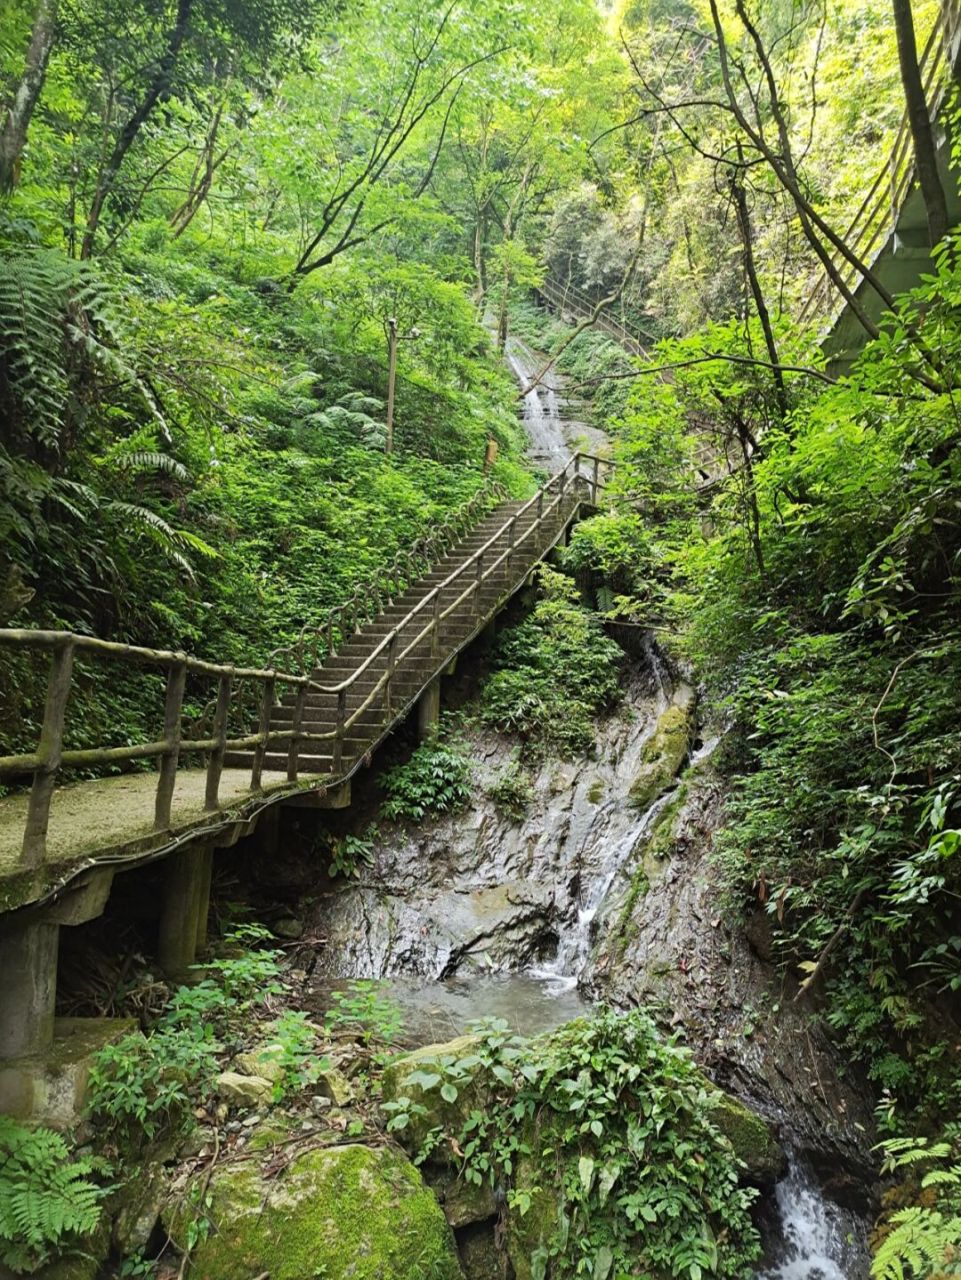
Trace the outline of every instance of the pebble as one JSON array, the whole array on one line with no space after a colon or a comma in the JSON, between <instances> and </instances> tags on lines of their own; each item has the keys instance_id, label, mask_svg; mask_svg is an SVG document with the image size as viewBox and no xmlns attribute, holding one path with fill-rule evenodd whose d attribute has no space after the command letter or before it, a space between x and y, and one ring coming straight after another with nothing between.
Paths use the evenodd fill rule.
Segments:
<instances>
[{"instance_id":1,"label":"pebble","mask_svg":"<svg viewBox=\"0 0 961 1280\"><path fill-rule=\"evenodd\" d=\"M227 1133L238 1133L242 1130L243 1126L240 1120L231 1120L225 1126Z\"/></svg>"},{"instance_id":2,"label":"pebble","mask_svg":"<svg viewBox=\"0 0 961 1280\"><path fill-rule=\"evenodd\" d=\"M314 1128L313 1122L309 1120L304 1120L301 1124L301 1131L306 1133L313 1132Z\"/></svg>"},{"instance_id":3,"label":"pebble","mask_svg":"<svg viewBox=\"0 0 961 1280\"><path fill-rule=\"evenodd\" d=\"M314 1115L320 1116L332 1107L332 1101L329 1097L314 1096L310 1100L310 1108Z\"/></svg>"},{"instance_id":4,"label":"pebble","mask_svg":"<svg viewBox=\"0 0 961 1280\"><path fill-rule=\"evenodd\" d=\"M252 1113L243 1119L242 1124L243 1128L249 1128L254 1126L260 1122L261 1117L256 1113Z\"/></svg>"}]
</instances>

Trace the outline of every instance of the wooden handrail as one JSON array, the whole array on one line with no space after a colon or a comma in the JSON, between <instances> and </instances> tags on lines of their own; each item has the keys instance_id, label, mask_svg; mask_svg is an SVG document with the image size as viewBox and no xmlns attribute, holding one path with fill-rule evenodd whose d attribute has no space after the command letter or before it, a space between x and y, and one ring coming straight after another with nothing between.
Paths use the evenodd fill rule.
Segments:
<instances>
[{"instance_id":1,"label":"wooden handrail","mask_svg":"<svg viewBox=\"0 0 961 1280\"><path fill-rule=\"evenodd\" d=\"M0 645L51 654L45 714L39 743L35 752L0 757L0 776L33 772L20 859L20 867L35 868L44 860L51 799L61 769L123 764L155 757L159 762L154 808L154 831L168 831L179 763L184 752L208 754L203 809L218 810L221 775L228 752L253 750L250 793L261 791L265 758L272 743L286 743L286 780L295 784L300 776L299 754L305 745L332 743L332 777L344 775L344 742L350 729L381 697L387 724L397 710L393 682L409 657L429 638L433 658L441 657L440 633L446 621L469 601L478 615L484 586L531 541L536 551L541 531L568 502L572 516L582 501L597 502L603 468L613 465L596 455L578 452L517 511L510 514L492 534L404 615L348 678L333 686L324 685L311 673L217 664L178 651L154 649L59 631L0 628ZM74 662L78 655L115 660L123 659L166 671L162 737L154 741L118 747L64 749L63 740ZM184 737L181 718L187 674L216 679L217 693L211 731L196 737ZM228 731L231 710L241 704L242 690L251 684L260 687L257 732L231 737ZM304 731L303 718L309 696L315 692L337 697L335 727L322 733ZM379 656L386 653L386 670L348 715L348 696ZM279 684L294 692L291 726L270 728ZM470 581L444 607L443 594L460 585L466 574ZM401 648L402 636L424 621L414 637ZM518 535L518 521L533 513L535 519ZM318 633L330 628L329 618Z\"/></svg>"}]
</instances>

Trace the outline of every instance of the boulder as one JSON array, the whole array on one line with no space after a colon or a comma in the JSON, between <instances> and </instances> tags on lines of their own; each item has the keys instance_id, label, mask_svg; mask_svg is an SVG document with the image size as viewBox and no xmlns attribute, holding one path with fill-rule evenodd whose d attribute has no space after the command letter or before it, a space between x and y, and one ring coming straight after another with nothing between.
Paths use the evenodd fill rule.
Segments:
<instances>
[{"instance_id":1,"label":"boulder","mask_svg":"<svg viewBox=\"0 0 961 1280\"><path fill-rule=\"evenodd\" d=\"M253 1161L218 1166L210 1182L208 1217L215 1229L194 1247L190 1273L200 1280L251 1280L252 1276L269 1273L271 1280L298 1280L321 1275L327 1280L444 1280L463 1280L454 1240L438 1203L411 1162L394 1148L372 1148L355 1144L309 1151L296 1158L281 1175L265 1179ZM179 1197L164 1222L174 1242L184 1247L191 1211L188 1192Z\"/></svg>"},{"instance_id":2,"label":"boulder","mask_svg":"<svg viewBox=\"0 0 961 1280\"><path fill-rule=\"evenodd\" d=\"M329 1068L319 1074L316 1084L317 1093L336 1107L344 1107L354 1100L354 1091L350 1082L344 1074L336 1068Z\"/></svg>"},{"instance_id":3,"label":"boulder","mask_svg":"<svg viewBox=\"0 0 961 1280\"><path fill-rule=\"evenodd\" d=\"M647 810L668 788L680 770L688 754L692 725L692 707L684 702L676 702L661 714L653 732L642 749L640 767L629 791L630 803L640 810Z\"/></svg>"},{"instance_id":4,"label":"boulder","mask_svg":"<svg viewBox=\"0 0 961 1280\"><path fill-rule=\"evenodd\" d=\"M250 1077L260 1077L274 1084L281 1080L284 1073L283 1058L284 1050L280 1044L267 1044L239 1054L234 1059L233 1067L238 1074Z\"/></svg>"},{"instance_id":5,"label":"boulder","mask_svg":"<svg viewBox=\"0 0 961 1280\"><path fill-rule=\"evenodd\" d=\"M423 1168L425 1179L438 1199L448 1222L455 1230L493 1218L498 1210L494 1190L486 1180L479 1185L468 1181L448 1165L432 1164Z\"/></svg>"},{"instance_id":6,"label":"boulder","mask_svg":"<svg viewBox=\"0 0 961 1280\"><path fill-rule=\"evenodd\" d=\"M737 1155L744 1165L748 1180L761 1185L772 1185L785 1171L787 1162L785 1154L768 1123L760 1116L731 1095L724 1094L715 1110L713 1118L716 1125L730 1141Z\"/></svg>"},{"instance_id":7,"label":"boulder","mask_svg":"<svg viewBox=\"0 0 961 1280\"><path fill-rule=\"evenodd\" d=\"M227 1070L219 1075L216 1082L216 1091L220 1098L231 1105L240 1106L257 1106L270 1101L273 1089L271 1082L262 1076L250 1076Z\"/></svg>"},{"instance_id":8,"label":"boulder","mask_svg":"<svg viewBox=\"0 0 961 1280\"><path fill-rule=\"evenodd\" d=\"M428 1045L393 1060L386 1068L382 1082L383 1101L390 1102L405 1097L426 1108L426 1115L412 1115L409 1124L395 1135L408 1150L415 1153L421 1149L430 1130L441 1127L456 1133L462 1129L471 1111L483 1109L490 1095L483 1081L480 1061L456 1072L464 1078L458 1082L456 1099L449 1101L441 1097L440 1087L422 1083L418 1077L429 1079L446 1074L459 1063L470 1063L480 1042L478 1036L466 1035L445 1043ZM444 1159L444 1150L439 1148L431 1154L434 1160Z\"/></svg>"}]
</instances>

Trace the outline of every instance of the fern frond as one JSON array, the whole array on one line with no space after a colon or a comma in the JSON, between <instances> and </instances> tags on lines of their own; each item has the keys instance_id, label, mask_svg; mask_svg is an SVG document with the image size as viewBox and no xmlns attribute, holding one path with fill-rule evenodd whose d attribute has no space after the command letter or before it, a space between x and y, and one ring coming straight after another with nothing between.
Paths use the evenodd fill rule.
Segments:
<instances>
[{"instance_id":1,"label":"fern frond","mask_svg":"<svg viewBox=\"0 0 961 1280\"><path fill-rule=\"evenodd\" d=\"M182 463L166 454L158 451L140 450L130 453L120 453L112 461L121 470L138 472L151 471L159 471L186 482L190 480L190 473Z\"/></svg>"}]
</instances>

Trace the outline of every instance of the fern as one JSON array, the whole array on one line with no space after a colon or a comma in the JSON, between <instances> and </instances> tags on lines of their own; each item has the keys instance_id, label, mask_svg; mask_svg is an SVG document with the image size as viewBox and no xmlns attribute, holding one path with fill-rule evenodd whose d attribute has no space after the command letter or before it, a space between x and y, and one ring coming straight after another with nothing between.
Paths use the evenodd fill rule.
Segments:
<instances>
[{"instance_id":1,"label":"fern","mask_svg":"<svg viewBox=\"0 0 961 1280\"><path fill-rule=\"evenodd\" d=\"M0 1263L18 1273L33 1272L53 1257L76 1250L83 1238L90 1235L99 1224L104 1190L89 1179L91 1174L108 1172L108 1165L91 1157L72 1157L64 1138L49 1129L28 1129L10 1118L0 1115Z\"/></svg>"},{"instance_id":2,"label":"fern","mask_svg":"<svg viewBox=\"0 0 961 1280\"><path fill-rule=\"evenodd\" d=\"M936 1204L915 1205L895 1211L887 1218L885 1236L876 1250L871 1269L872 1280L932 1280L936 1277L961 1276L961 1164L945 1164L952 1154L951 1144L944 1142L929 1144L926 1139L892 1139L882 1145L886 1156L884 1168L888 1171L913 1167L925 1161L942 1161L942 1167L929 1170L920 1181L922 1190L937 1188Z\"/></svg>"},{"instance_id":3,"label":"fern","mask_svg":"<svg viewBox=\"0 0 961 1280\"><path fill-rule=\"evenodd\" d=\"M0 256L0 406L23 440L31 436L48 449L56 445L72 403L71 388L76 366L96 369L133 386L167 437L167 426L152 395L119 352L121 335L113 317L111 291L87 263L78 263L50 249Z\"/></svg>"}]
</instances>

